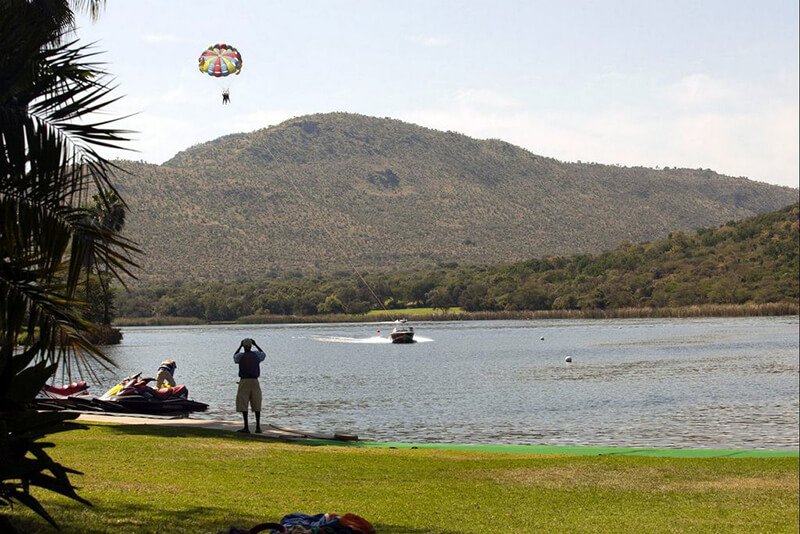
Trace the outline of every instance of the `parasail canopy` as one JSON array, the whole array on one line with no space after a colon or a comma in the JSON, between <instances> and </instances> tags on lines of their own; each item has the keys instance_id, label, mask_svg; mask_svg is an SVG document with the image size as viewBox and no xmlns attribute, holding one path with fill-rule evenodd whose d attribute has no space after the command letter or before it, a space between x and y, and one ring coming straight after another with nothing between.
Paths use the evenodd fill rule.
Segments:
<instances>
[{"instance_id":1,"label":"parasail canopy","mask_svg":"<svg viewBox=\"0 0 800 534\"><path fill-rule=\"evenodd\" d=\"M211 76L218 77L224 77L233 74L240 74L242 67L242 56L236 48L230 45L222 43L209 46L200 56L198 60L199 70Z\"/></svg>"}]
</instances>

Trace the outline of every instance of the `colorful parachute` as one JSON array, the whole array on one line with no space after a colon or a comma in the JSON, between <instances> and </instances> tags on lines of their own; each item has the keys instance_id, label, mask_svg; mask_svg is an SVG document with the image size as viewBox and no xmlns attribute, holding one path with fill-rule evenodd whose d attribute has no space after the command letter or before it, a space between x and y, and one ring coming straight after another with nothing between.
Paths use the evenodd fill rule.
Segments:
<instances>
[{"instance_id":1,"label":"colorful parachute","mask_svg":"<svg viewBox=\"0 0 800 534\"><path fill-rule=\"evenodd\" d=\"M238 50L233 46L226 44L214 44L201 54L198 60L199 70L211 76L218 77L224 77L233 74L240 74L242 66L242 57Z\"/></svg>"}]
</instances>

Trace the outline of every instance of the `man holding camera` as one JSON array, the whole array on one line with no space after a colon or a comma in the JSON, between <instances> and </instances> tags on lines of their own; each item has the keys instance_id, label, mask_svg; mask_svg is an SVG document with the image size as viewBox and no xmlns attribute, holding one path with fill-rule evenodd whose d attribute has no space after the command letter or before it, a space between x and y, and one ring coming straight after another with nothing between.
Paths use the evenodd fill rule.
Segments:
<instances>
[{"instance_id":1,"label":"man holding camera","mask_svg":"<svg viewBox=\"0 0 800 534\"><path fill-rule=\"evenodd\" d=\"M244 338L233 356L234 363L239 364L239 382L236 400L236 410L242 413L243 417L244 427L237 432L250 433L248 423L248 403L255 413L256 426L255 433L262 433L260 422L262 399L262 394L259 382L260 370L260 363L265 360L266 355L252 338ZM254 345L257 350L253 350Z\"/></svg>"}]
</instances>

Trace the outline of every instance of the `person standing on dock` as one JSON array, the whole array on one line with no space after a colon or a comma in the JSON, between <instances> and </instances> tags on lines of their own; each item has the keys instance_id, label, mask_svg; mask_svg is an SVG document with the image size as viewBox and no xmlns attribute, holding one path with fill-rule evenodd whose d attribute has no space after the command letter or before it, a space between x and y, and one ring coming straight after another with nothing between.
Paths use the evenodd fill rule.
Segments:
<instances>
[{"instance_id":1,"label":"person standing on dock","mask_svg":"<svg viewBox=\"0 0 800 534\"><path fill-rule=\"evenodd\" d=\"M233 356L234 363L239 364L239 382L236 400L236 410L243 414L244 427L237 432L249 433L248 416L248 403L255 413L256 428L255 433L262 433L260 422L262 399L262 394L259 382L260 370L260 363L265 360L266 355L252 338L244 338ZM258 350L253 350L253 345Z\"/></svg>"}]
</instances>

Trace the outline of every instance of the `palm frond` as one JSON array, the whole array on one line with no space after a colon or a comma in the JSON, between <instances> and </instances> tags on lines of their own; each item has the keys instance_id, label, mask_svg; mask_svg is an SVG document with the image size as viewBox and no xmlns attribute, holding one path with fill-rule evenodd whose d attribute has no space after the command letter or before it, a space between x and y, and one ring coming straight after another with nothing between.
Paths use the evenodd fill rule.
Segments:
<instances>
[{"instance_id":1,"label":"palm frond","mask_svg":"<svg viewBox=\"0 0 800 534\"><path fill-rule=\"evenodd\" d=\"M125 210L111 181L113 165L98 154L97 147L120 147L129 132L115 127L118 119L94 119L117 100L102 68L94 60L97 53L73 41L62 45L66 31L75 25L69 0L1 0L0 5L0 33L5 41L0 53L0 428L0 506L20 501L55 526L55 521L28 489L34 485L85 503L68 479L69 470L54 462L44 451L53 444L38 441L48 434L75 427L65 422L70 414L40 414L28 405L58 368L71 370L73 362L93 376L97 365L108 368L114 363L86 337L92 328L83 315L85 304L76 299L80 271L90 272L93 262L101 261L115 269L106 269L115 276L131 272L138 246L117 234L122 225L101 224L82 203L95 191L104 204L114 204ZM96 0L76 0L76 7L95 13L104 2ZM10 526L1 516L0 525Z\"/></svg>"},{"instance_id":2,"label":"palm frond","mask_svg":"<svg viewBox=\"0 0 800 534\"><path fill-rule=\"evenodd\" d=\"M0 291L15 302L30 324L26 328L5 313L2 326L7 341L25 330L32 337L35 328L46 358L56 361L69 356L72 351L84 352L101 365L109 363L101 351L88 342L85 335L89 327L80 317L80 306L74 295L84 270L98 264L118 280L134 275L135 256L141 253L136 244L109 228L92 223L82 204L94 191L104 203L109 196L120 198L111 180L115 165L97 154L97 147L123 148L129 131L115 127L122 118L96 119L119 98L111 95L116 88L105 81L107 76L91 45L81 46L75 41L59 44L46 32L38 32L17 17L0 17L0 33L19 38L7 52L0 53L0 170L0 253L7 263L0 271ZM86 2L96 7L99 2Z\"/></svg>"}]
</instances>

